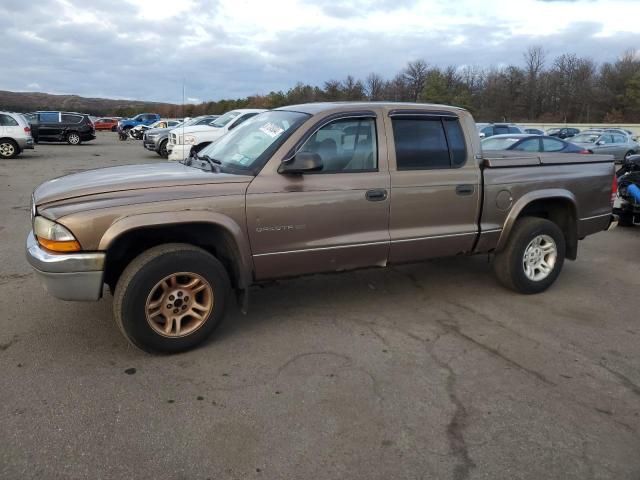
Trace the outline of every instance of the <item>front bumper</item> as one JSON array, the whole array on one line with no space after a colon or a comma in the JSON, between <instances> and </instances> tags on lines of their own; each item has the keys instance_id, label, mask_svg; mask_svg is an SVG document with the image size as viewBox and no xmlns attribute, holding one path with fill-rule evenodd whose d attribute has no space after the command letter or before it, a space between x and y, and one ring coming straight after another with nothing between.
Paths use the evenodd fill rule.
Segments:
<instances>
[{"instance_id":1,"label":"front bumper","mask_svg":"<svg viewBox=\"0 0 640 480\"><path fill-rule=\"evenodd\" d=\"M168 157L169 161L181 161L187 158L189 155L193 146L194 145L175 144L172 148Z\"/></svg>"},{"instance_id":2,"label":"front bumper","mask_svg":"<svg viewBox=\"0 0 640 480\"><path fill-rule=\"evenodd\" d=\"M143 137L143 145L145 149L152 151L156 151L157 147L157 142L159 138L157 137L149 137L145 135Z\"/></svg>"},{"instance_id":3,"label":"front bumper","mask_svg":"<svg viewBox=\"0 0 640 480\"><path fill-rule=\"evenodd\" d=\"M26 258L35 271L47 291L53 296L63 300L84 301L94 301L100 299L102 295L105 257L105 253L100 252L63 254L50 253L39 245L32 232L27 236L26 249Z\"/></svg>"}]
</instances>

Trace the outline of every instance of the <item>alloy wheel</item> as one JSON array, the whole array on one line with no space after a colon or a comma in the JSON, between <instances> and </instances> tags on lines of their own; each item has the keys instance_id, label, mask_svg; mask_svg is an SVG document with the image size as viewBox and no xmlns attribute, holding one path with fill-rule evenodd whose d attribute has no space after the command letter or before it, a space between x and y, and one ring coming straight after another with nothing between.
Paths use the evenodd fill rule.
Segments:
<instances>
[{"instance_id":1,"label":"alloy wheel","mask_svg":"<svg viewBox=\"0 0 640 480\"><path fill-rule=\"evenodd\" d=\"M2 142L4 143L0 143L0 156L7 158L8 158L12 157L15 153L15 147L12 143L8 142Z\"/></svg>"},{"instance_id":2,"label":"alloy wheel","mask_svg":"<svg viewBox=\"0 0 640 480\"><path fill-rule=\"evenodd\" d=\"M147 322L155 332L165 337L181 337L191 334L204 325L213 310L214 298L213 290L209 282L199 275L191 272L182 272L170 275L159 281L153 288L147 298L145 309Z\"/></svg>"},{"instance_id":3,"label":"alloy wheel","mask_svg":"<svg viewBox=\"0 0 640 480\"><path fill-rule=\"evenodd\" d=\"M533 281L541 281L548 277L554 269L558 253L555 241L548 235L537 235L529 244L524 251L523 262L524 272L527 278Z\"/></svg>"}]
</instances>

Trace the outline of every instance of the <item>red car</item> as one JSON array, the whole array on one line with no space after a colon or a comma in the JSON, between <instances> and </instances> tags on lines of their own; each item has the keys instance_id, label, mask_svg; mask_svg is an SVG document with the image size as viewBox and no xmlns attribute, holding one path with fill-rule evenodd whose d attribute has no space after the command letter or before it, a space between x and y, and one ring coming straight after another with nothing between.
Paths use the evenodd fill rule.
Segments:
<instances>
[{"instance_id":1,"label":"red car","mask_svg":"<svg viewBox=\"0 0 640 480\"><path fill-rule=\"evenodd\" d=\"M114 118L100 118L94 122L95 130L103 130L116 131L118 120Z\"/></svg>"}]
</instances>

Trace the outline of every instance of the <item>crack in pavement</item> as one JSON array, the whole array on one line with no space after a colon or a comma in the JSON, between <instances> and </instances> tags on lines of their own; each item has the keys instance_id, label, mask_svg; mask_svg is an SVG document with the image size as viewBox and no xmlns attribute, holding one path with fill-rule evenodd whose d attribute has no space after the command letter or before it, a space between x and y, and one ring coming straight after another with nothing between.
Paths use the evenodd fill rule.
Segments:
<instances>
[{"instance_id":1,"label":"crack in pavement","mask_svg":"<svg viewBox=\"0 0 640 480\"><path fill-rule=\"evenodd\" d=\"M607 366L603 361L598 364L604 369L616 377L620 381L622 385L636 395L640 396L640 386L635 383L625 375Z\"/></svg>"}]
</instances>

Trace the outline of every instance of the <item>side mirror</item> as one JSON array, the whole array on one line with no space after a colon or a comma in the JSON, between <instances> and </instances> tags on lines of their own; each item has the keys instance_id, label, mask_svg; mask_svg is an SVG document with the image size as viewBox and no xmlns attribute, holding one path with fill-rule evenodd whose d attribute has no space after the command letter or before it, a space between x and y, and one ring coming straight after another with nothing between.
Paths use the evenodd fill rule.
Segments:
<instances>
[{"instance_id":1,"label":"side mirror","mask_svg":"<svg viewBox=\"0 0 640 480\"><path fill-rule=\"evenodd\" d=\"M596 146L597 144L598 146L606 144L607 143L603 140L600 140L596 142Z\"/></svg>"},{"instance_id":2,"label":"side mirror","mask_svg":"<svg viewBox=\"0 0 640 480\"><path fill-rule=\"evenodd\" d=\"M282 162L278 169L278 173L285 174L302 174L304 173L322 170L323 166L322 160L319 154L310 152L298 152L292 159Z\"/></svg>"}]
</instances>

